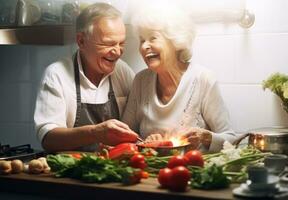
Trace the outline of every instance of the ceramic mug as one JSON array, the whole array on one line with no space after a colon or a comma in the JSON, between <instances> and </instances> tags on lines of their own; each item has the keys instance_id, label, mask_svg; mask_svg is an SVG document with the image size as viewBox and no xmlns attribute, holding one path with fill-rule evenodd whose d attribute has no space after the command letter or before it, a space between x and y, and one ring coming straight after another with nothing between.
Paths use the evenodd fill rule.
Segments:
<instances>
[{"instance_id":1,"label":"ceramic mug","mask_svg":"<svg viewBox=\"0 0 288 200\"><path fill-rule=\"evenodd\" d=\"M287 155L281 154L273 154L275 155L270 155L265 158L264 160L264 164L266 168L267 168L269 173L278 174L285 170L286 164L287 166L288 157Z\"/></svg>"},{"instance_id":2,"label":"ceramic mug","mask_svg":"<svg viewBox=\"0 0 288 200\"><path fill-rule=\"evenodd\" d=\"M251 182L253 184L257 184L262 183L260 184L267 183L268 173L268 171L266 167L262 166L249 166L247 170L248 174L248 178Z\"/></svg>"}]
</instances>

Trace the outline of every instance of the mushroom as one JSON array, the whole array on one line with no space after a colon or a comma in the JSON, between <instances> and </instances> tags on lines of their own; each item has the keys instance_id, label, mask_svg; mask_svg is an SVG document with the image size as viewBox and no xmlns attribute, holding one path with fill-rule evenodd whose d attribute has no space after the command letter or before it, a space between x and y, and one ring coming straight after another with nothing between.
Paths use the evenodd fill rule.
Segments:
<instances>
[{"instance_id":1,"label":"mushroom","mask_svg":"<svg viewBox=\"0 0 288 200\"><path fill-rule=\"evenodd\" d=\"M22 161L17 159L18 160L14 160L11 162L12 172L13 173L19 173L23 171L24 167L24 165Z\"/></svg>"},{"instance_id":2,"label":"mushroom","mask_svg":"<svg viewBox=\"0 0 288 200\"><path fill-rule=\"evenodd\" d=\"M41 161L37 159L34 159L30 161L29 164L28 168L30 173L34 174L38 174L42 172L44 170L44 166L42 162Z\"/></svg>"},{"instance_id":3,"label":"mushroom","mask_svg":"<svg viewBox=\"0 0 288 200\"><path fill-rule=\"evenodd\" d=\"M37 159L42 162L44 168L43 171L45 173L49 173L51 169L49 166L45 157L41 157Z\"/></svg>"},{"instance_id":4,"label":"mushroom","mask_svg":"<svg viewBox=\"0 0 288 200\"><path fill-rule=\"evenodd\" d=\"M4 161L0 161L0 174L10 174L12 170L11 163L11 161L7 161L3 160Z\"/></svg>"}]
</instances>

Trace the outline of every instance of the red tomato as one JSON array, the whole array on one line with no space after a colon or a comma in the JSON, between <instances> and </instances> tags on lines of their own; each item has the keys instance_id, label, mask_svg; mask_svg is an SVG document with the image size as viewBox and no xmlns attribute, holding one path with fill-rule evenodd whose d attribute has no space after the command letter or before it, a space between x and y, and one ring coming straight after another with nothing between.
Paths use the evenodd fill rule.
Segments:
<instances>
[{"instance_id":1,"label":"red tomato","mask_svg":"<svg viewBox=\"0 0 288 200\"><path fill-rule=\"evenodd\" d=\"M129 176L128 184L133 185L131 184L136 184L141 182L141 174L137 172L138 173L136 173L130 177Z\"/></svg>"},{"instance_id":2,"label":"red tomato","mask_svg":"<svg viewBox=\"0 0 288 200\"><path fill-rule=\"evenodd\" d=\"M131 167L143 169L147 167L147 165L145 161L145 157L143 155L139 154L137 154L133 155L130 159L130 162L129 163Z\"/></svg>"},{"instance_id":3,"label":"red tomato","mask_svg":"<svg viewBox=\"0 0 288 200\"><path fill-rule=\"evenodd\" d=\"M204 165L204 160L201 152L197 150L190 150L192 151L188 151L184 156L187 160L187 164L189 165L203 167Z\"/></svg>"},{"instance_id":4,"label":"red tomato","mask_svg":"<svg viewBox=\"0 0 288 200\"><path fill-rule=\"evenodd\" d=\"M172 169L173 168L177 166L186 166L187 164L187 162L186 157L179 155L171 157L169 161L168 162L167 167Z\"/></svg>"},{"instance_id":5,"label":"red tomato","mask_svg":"<svg viewBox=\"0 0 288 200\"><path fill-rule=\"evenodd\" d=\"M132 184L137 184L137 183L141 182L141 179L147 179L149 177L149 173L145 171L141 170L137 171L135 171L133 175L128 178L128 180L127 184L131 185Z\"/></svg>"},{"instance_id":6,"label":"red tomato","mask_svg":"<svg viewBox=\"0 0 288 200\"><path fill-rule=\"evenodd\" d=\"M71 153L70 155L74 158L79 160L80 158L81 160L82 156L80 153Z\"/></svg>"},{"instance_id":7,"label":"red tomato","mask_svg":"<svg viewBox=\"0 0 288 200\"><path fill-rule=\"evenodd\" d=\"M186 167L182 166L178 166L178 167L173 168L171 174L171 184L169 188L170 189L176 191L185 191L185 190L187 186L191 176L189 171Z\"/></svg>"},{"instance_id":8,"label":"red tomato","mask_svg":"<svg viewBox=\"0 0 288 200\"><path fill-rule=\"evenodd\" d=\"M145 171L142 171L141 174L141 178L147 179L149 177L149 173Z\"/></svg>"},{"instance_id":9,"label":"red tomato","mask_svg":"<svg viewBox=\"0 0 288 200\"><path fill-rule=\"evenodd\" d=\"M173 171L169 168L162 168L164 169L160 169L158 176L158 181L163 188L169 188L171 184L172 180L171 178L172 172Z\"/></svg>"}]
</instances>

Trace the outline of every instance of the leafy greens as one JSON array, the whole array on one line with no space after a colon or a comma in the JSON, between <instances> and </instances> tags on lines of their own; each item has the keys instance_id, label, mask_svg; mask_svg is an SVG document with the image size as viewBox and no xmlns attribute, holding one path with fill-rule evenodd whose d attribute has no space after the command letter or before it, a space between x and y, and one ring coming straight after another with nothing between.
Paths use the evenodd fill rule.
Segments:
<instances>
[{"instance_id":1,"label":"leafy greens","mask_svg":"<svg viewBox=\"0 0 288 200\"><path fill-rule=\"evenodd\" d=\"M76 159L68 155L62 154L56 155L47 155L47 161L52 170L55 174L56 177L66 177L78 179L88 182L102 183L109 182L123 182L129 180L129 177L133 177L137 169L134 169L128 166L109 159L103 159L96 156L83 154L83 157L79 160Z\"/></svg>"}]
</instances>

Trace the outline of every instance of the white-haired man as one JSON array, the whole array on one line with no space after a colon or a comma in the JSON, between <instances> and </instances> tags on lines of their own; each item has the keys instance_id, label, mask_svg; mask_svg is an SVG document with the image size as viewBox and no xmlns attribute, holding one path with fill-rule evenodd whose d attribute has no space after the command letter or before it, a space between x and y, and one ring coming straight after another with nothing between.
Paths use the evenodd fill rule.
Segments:
<instances>
[{"instance_id":1,"label":"white-haired man","mask_svg":"<svg viewBox=\"0 0 288 200\"><path fill-rule=\"evenodd\" d=\"M37 98L34 119L38 138L41 142L44 149L48 151L82 150L89 151L96 151L100 142L109 145L114 145L124 142L135 142L137 138L137 134L130 129L127 125L118 120L125 105L134 76L133 72L128 65L119 59L122 54L125 41L125 26L121 17L121 13L109 4L101 3L96 3L83 10L78 17L76 23L76 38L79 49L72 58L60 60L52 64L46 69Z\"/></svg>"}]
</instances>

